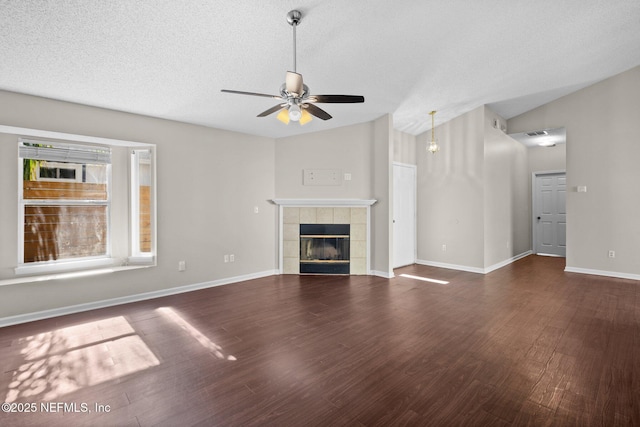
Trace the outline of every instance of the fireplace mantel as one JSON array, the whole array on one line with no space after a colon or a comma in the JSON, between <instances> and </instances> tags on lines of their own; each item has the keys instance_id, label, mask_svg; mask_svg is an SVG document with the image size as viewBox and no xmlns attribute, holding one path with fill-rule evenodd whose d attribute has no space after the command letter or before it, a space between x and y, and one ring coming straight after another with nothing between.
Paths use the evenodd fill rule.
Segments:
<instances>
[{"instance_id":1,"label":"fireplace mantel","mask_svg":"<svg viewBox=\"0 0 640 427\"><path fill-rule=\"evenodd\" d=\"M341 207L345 206L354 207L364 207L373 205L378 201L374 199L272 199L272 202L277 205L289 207Z\"/></svg>"}]
</instances>

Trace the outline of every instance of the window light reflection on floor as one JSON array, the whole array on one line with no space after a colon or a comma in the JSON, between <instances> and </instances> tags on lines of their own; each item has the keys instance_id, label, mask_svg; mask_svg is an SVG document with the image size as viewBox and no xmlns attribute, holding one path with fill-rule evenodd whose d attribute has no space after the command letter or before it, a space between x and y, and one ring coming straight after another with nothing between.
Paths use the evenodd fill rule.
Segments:
<instances>
[{"instance_id":1,"label":"window light reflection on floor","mask_svg":"<svg viewBox=\"0 0 640 427\"><path fill-rule=\"evenodd\" d=\"M171 320L187 332L194 338L204 347L215 355L219 359L233 361L237 360L235 356L229 355L225 356L222 352L222 347L213 342L171 308L167 307L162 307L157 310L166 317Z\"/></svg>"},{"instance_id":2,"label":"window light reflection on floor","mask_svg":"<svg viewBox=\"0 0 640 427\"><path fill-rule=\"evenodd\" d=\"M4 401L11 402L21 399L45 401L55 399L68 393L128 375L159 365L159 361L124 317L119 316L81 324L49 331L19 339L18 343L21 347L21 359L11 373L11 378Z\"/></svg>"},{"instance_id":3,"label":"window light reflection on floor","mask_svg":"<svg viewBox=\"0 0 640 427\"><path fill-rule=\"evenodd\" d=\"M440 280L417 276L406 274L400 274L401 277L424 281L439 284L441 284L445 285L450 283L447 281Z\"/></svg>"}]
</instances>

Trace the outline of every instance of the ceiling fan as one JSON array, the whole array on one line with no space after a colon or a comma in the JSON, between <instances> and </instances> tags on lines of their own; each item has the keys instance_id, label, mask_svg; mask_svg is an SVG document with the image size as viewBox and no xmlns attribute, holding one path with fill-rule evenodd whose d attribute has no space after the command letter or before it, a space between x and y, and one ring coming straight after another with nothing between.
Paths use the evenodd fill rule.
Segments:
<instances>
[{"instance_id":1,"label":"ceiling fan","mask_svg":"<svg viewBox=\"0 0 640 427\"><path fill-rule=\"evenodd\" d=\"M258 93L223 89L222 92L229 93L273 98L280 101L279 104L260 113L257 117L265 117L279 111L277 119L288 125L289 121L298 121L302 126L312 120L312 115L326 121L333 117L322 109L314 104L319 103L364 103L364 96L346 95L311 95L308 86L304 84L302 75L296 72L296 27L300 23L302 15L299 10L292 10L287 15L287 20L293 29L293 71L287 71L285 81L280 88L280 96Z\"/></svg>"}]
</instances>

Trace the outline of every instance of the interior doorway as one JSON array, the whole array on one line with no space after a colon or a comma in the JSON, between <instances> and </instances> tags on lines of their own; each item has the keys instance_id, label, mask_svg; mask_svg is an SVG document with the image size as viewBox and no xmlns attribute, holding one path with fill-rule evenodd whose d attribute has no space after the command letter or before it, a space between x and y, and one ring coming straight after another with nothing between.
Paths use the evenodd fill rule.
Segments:
<instances>
[{"instance_id":1,"label":"interior doorway","mask_svg":"<svg viewBox=\"0 0 640 427\"><path fill-rule=\"evenodd\" d=\"M566 257L566 171L555 171L553 172L537 172L533 174L532 202L533 224L533 242L534 252L539 255Z\"/></svg>"},{"instance_id":2,"label":"interior doorway","mask_svg":"<svg viewBox=\"0 0 640 427\"><path fill-rule=\"evenodd\" d=\"M394 162L393 167L393 268L414 264L416 259L416 210L417 166Z\"/></svg>"}]
</instances>

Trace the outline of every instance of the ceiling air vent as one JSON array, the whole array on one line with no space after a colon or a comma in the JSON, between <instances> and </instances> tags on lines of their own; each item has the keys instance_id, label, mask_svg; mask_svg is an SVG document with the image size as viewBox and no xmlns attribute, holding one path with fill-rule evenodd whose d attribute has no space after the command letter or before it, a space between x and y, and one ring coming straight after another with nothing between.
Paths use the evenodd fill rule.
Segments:
<instances>
[{"instance_id":1,"label":"ceiling air vent","mask_svg":"<svg viewBox=\"0 0 640 427\"><path fill-rule=\"evenodd\" d=\"M548 135L548 132L546 131L532 131L534 132L529 132L525 134L530 137L531 137Z\"/></svg>"}]
</instances>

